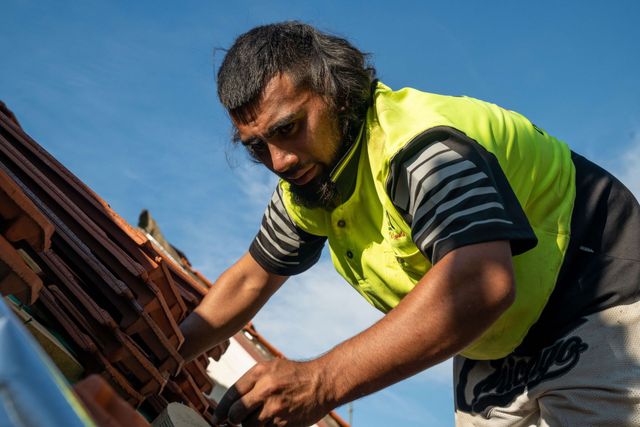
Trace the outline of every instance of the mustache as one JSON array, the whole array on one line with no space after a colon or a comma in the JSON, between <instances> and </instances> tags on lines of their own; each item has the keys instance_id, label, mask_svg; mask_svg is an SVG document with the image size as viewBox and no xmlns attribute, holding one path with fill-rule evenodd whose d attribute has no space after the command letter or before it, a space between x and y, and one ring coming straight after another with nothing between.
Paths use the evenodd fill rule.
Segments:
<instances>
[{"instance_id":1,"label":"mustache","mask_svg":"<svg viewBox=\"0 0 640 427\"><path fill-rule=\"evenodd\" d=\"M283 179L288 180L292 179L297 176L299 172L307 167L307 165L303 164L300 164L293 166L290 168L285 172L278 174L279 177Z\"/></svg>"}]
</instances>

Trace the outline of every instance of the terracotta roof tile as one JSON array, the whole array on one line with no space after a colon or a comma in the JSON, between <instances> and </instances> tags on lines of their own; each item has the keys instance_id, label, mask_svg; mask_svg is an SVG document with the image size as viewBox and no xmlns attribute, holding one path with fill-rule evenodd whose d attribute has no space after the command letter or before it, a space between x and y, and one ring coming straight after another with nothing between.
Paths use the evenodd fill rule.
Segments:
<instances>
[{"instance_id":1,"label":"terracotta roof tile","mask_svg":"<svg viewBox=\"0 0 640 427\"><path fill-rule=\"evenodd\" d=\"M43 251L49 248L50 244L50 240L54 230L53 226L20 189L16 184L4 171L0 170L0 218L3 224L3 233L10 242L16 243L24 240L37 251Z\"/></svg>"},{"instance_id":2,"label":"terracotta roof tile","mask_svg":"<svg viewBox=\"0 0 640 427\"><path fill-rule=\"evenodd\" d=\"M204 354L185 365L178 351L184 340L178 325L196 306L213 284L191 266L185 255L167 242L150 216L146 212L147 234L131 226L112 210L109 205L27 135L7 108L0 101L0 231L5 237L0 237L0 291L14 294L31 307L33 315L63 336L66 345L75 353L87 372L97 372L112 385L115 392L135 407L142 406L149 415L156 416L172 401L183 402L210 420L216 403L204 397L214 386L205 369L209 359ZM244 338L265 355L284 357L259 334L252 325L247 325ZM44 279L45 287L35 271ZM40 300L35 302L39 290Z\"/></svg>"},{"instance_id":3,"label":"terracotta roof tile","mask_svg":"<svg viewBox=\"0 0 640 427\"><path fill-rule=\"evenodd\" d=\"M43 287L41 279L31 270L15 248L0 234L0 293L4 295L12 294L18 298L24 304L32 304L38 297Z\"/></svg>"},{"instance_id":4,"label":"terracotta roof tile","mask_svg":"<svg viewBox=\"0 0 640 427\"><path fill-rule=\"evenodd\" d=\"M99 427L149 427L150 425L140 414L131 408L113 389L100 375L93 374L74 385L74 390L85 406L98 426Z\"/></svg>"}]
</instances>

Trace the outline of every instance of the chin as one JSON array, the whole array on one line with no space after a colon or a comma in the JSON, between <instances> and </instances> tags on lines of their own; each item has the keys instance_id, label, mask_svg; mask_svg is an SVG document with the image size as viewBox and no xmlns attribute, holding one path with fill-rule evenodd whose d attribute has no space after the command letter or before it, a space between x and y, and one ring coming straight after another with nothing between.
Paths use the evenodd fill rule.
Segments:
<instances>
[{"instance_id":1,"label":"chin","mask_svg":"<svg viewBox=\"0 0 640 427\"><path fill-rule=\"evenodd\" d=\"M321 208L331 210L338 204L339 196L335 183L327 176L315 178L310 182L304 185L300 186L291 183L290 187L295 203L310 208Z\"/></svg>"}]
</instances>

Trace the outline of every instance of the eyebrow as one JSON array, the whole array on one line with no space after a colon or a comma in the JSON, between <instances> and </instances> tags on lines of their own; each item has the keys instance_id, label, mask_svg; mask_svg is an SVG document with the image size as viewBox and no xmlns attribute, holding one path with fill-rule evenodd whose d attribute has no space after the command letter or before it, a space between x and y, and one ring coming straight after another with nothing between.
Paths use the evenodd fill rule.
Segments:
<instances>
[{"instance_id":1,"label":"eyebrow","mask_svg":"<svg viewBox=\"0 0 640 427\"><path fill-rule=\"evenodd\" d=\"M264 136L265 138L269 138L278 132L279 129L286 126L294 120L299 113L300 112L295 112L286 115L278 120L270 126ZM244 145L251 145L262 139L257 136L251 136L246 139L239 138L240 142Z\"/></svg>"},{"instance_id":2,"label":"eyebrow","mask_svg":"<svg viewBox=\"0 0 640 427\"><path fill-rule=\"evenodd\" d=\"M265 134L265 138L269 138L278 132L278 130L286 126L291 123L294 119L298 112L294 112L296 113L291 113L283 117L275 122L274 124L270 126Z\"/></svg>"}]
</instances>

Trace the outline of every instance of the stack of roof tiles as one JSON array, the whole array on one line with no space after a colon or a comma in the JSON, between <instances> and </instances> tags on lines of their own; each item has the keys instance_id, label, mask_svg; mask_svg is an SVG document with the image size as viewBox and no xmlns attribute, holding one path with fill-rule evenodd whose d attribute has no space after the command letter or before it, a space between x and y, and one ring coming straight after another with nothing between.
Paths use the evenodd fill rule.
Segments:
<instances>
[{"instance_id":1,"label":"stack of roof tiles","mask_svg":"<svg viewBox=\"0 0 640 427\"><path fill-rule=\"evenodd\" d=\"M178 351L184 340L178 325L198 303L206 291L206 281L199 280L173 261L141 231L130 226L98 196L26 134L8 110L0 107L0 293L13 295L45 324L60 333L88 373L100 373L133 407L140 407L151 416L158 415L171 401L184 402L209 419L213 403L203 396L214 386L206 373L207 355L185 364Z\"/></svg>"}]
</instances>

